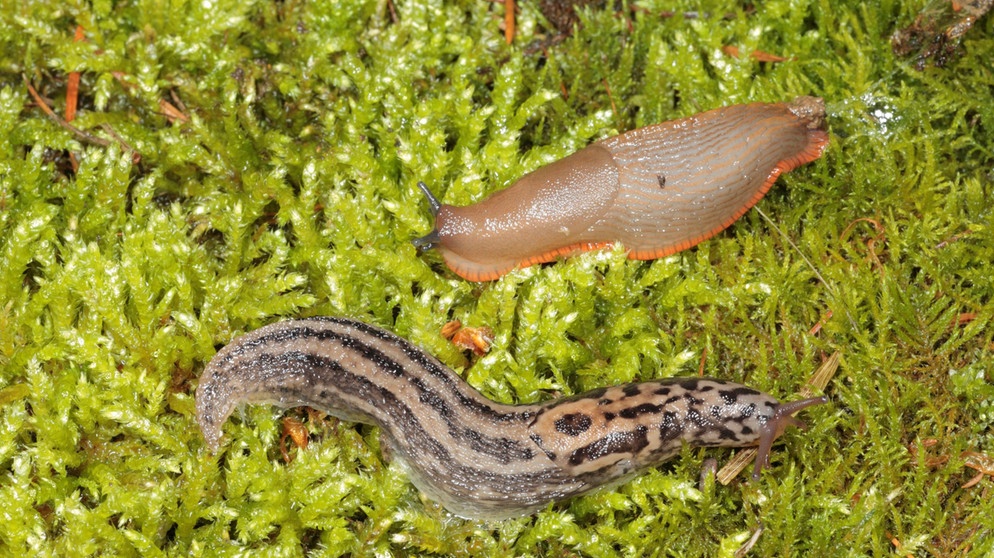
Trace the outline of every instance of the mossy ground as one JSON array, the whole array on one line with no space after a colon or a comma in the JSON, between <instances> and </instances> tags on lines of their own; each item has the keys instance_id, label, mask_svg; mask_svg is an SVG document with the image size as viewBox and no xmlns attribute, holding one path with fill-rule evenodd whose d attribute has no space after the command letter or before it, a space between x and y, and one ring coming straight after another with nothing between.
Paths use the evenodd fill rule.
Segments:
<instances>
[{"instance_id":1,"label":"mossy ground","mask_svg":"<svg viewBox=\"0 0 994 558\"><path fill-rule=\"evenodd\" d=\"M0 22L0 555L334 555L728 556L762 524L754 556L981 556L994 554L994 478L962 488L975 474L964 451L994 456L993 328L994 18L970 31L954 64L921 72L891 56L889 34L912 21L922 2L761 2L752 13L733 2L638 2L619 11L584 11L582 31L542 53L524 50L544 32L535 4L521 1L516 43L508 48L501 33L503 5L495 2L99 1L88 2L3 2ZM532 517L486 525L454 519L414 490L398 467L383 464L375 429L330 421L308 421L312 442L287 465L279 454L280 411L253 405L227 423L228 450L210 456L193 420L193 389L206 361L234 336L285 316L347 314L386 327L436 354L493 399L528 402L630 380L696 374L703 354L705 374L748 383L783 398L791 395L827 354L840 350L845 364L827 391L833 404L805 411L811 430L786 434L761 482L696 489L697 471L704 456L728 457L728 450L695 450L623 486L557 505ZM423 179L450 204L471 203L601 136L727 104L786 100L803 93L826 98L834 140L822 159L783 177L760 205L801 253L753 211L720 236L680 255L653 262L629 262L618 249L515 272L491 284L467 284L446 270L435 253L418 256L408 241L430 230L430 215L415 183ZM81 71L79 128L109 141L109 146L90 145L54 123L31 100L23 77L60 113L71 71ZM475 361L440 337L440 325L453 318L497 332L491 353ZM781 64L725 55L725 46L788 56ZM185 112L188 122L167 118L163 100ZM660 16L660 12L699 11L697 19ZM72 42L74 26L84 27L86 42Z\"/></svg>"}]
</instances>

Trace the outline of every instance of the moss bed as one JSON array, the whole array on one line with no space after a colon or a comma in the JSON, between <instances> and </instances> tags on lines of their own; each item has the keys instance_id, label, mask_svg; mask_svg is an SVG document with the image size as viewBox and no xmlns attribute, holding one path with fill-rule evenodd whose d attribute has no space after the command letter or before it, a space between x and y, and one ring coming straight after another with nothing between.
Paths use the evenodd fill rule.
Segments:
<instances>
[{"instance_id":1,"label":"moss bed","mask_svg":"<svg viewBox=\"0 0 994 558\"><path fill-rule=\"evenodd\" d=\"M994 556L994 268L994 17L979 20L946 67L923 69L891 54L890 35L913 21L923 2L638 2L581 11L579 31L556 42L535 2L519 1L515 42L504 42L504 4L485 0L332 2L227 0L6 2L0 20L0 554L14 556L341 556L730 556L762 527L751 556ZM209 454L194 421L194 391L206 361L232 337L283 317L344 314L380 325L426 348L494 400L532 402L626 381L705 373L790 398L829 354L840 352L843 366L826 390L832 404L804 411L810 429L784 435L761 482L696 485L703 458L729 459L731 450L694 450L626 484L550 507L532 517L485 524L455 518L414 490L401 468L382 457L377 429L258 404L227 421L224 451ZM493 283L471 284L450 273L435 252L419 255L409 241L431 229L431 215L415 183L423 179L449 204L468 204L601 137L723 105L788 99L805 93L826 98L832 141L823 158L782 177L759 206L776 227L753 210L727 231L691 250L653 262L628 261L620 247L516 271ZM444 340L439 328L450 319L495 330L489 354L478 358ZM76 133L46 115L28 89L60 115L75 71L80 78ZM284 417L304 422L311 444L280 453ZM782 55L781 62L759 61L749 53Z\"/></svg>"}]
</instances>

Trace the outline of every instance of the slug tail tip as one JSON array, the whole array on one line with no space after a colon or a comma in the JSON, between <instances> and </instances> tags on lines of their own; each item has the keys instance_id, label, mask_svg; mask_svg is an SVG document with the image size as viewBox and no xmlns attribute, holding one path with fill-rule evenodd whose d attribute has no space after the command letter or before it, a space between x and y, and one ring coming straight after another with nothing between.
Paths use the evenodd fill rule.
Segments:
<instances>
[{"instance_id":1,"label":"slug tail tip","mask_svg":"<svg viewBox=\"0 0 994 558\"><path fill-rule=\"evenodd\" d=\"M220 447L220 432L208 432L204 431L203 434L205 439L205 443L206 447L210 454L216 454Z\"/></svg>"}]
</instances>

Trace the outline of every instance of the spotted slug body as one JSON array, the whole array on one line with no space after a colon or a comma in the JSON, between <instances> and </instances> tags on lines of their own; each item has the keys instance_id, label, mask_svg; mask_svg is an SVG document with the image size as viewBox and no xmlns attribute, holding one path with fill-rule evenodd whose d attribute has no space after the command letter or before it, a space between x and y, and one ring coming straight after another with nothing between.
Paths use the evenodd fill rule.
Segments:
<instances>
[{"instance_id":1,"label":"spotted slug body","mask_svg":"<svg viewBox=\"0 0 994 558\"><path fill-rule=\"evenodd\" d=\"M532 513L552 502L582 494L607 483L619 482L678 453L683 444L730 447L761 446L754 474L767 464L770 447L786 426L797 423L793 413L826 400L822 397L783 404L763 393L732 382L703 378L670 379L611 387L540 404L504 405L485 398L446 366L409 342L386 331L355 320L329 317L293 320L272 324L240 337L219 351L204 370L196 394L197 420L210 450L218 450L222 426L236 407L244 403L270 403L285 407L309 405L346 420L379 425L382 440L405 465L415 486L458 516L481 519L500 519Z\"/></svg>"},{"instance_id":2,"label":"spotted slug body","mask_svg":"<svg viewBox=\"0 0 994 558\"><path fill-rule=\"evenodd\" d=\"M622 243L632 259L654 259L687 249L727 228L765 195L780 174L819 158L829 139L824 129L825 109L822 98L800 97L789 103L739 105L716 109L687 118L641 128L595 143L563 159L528 174L513 185L472 206L456 207L439 203L423 184L418 184L430 200L435 217L435 228L429 235L413 241L418 247L438 247L447 265L457 274L471 281L493 280L513 269L552 260L576 252Z\"/></svg>"}]
</instances>

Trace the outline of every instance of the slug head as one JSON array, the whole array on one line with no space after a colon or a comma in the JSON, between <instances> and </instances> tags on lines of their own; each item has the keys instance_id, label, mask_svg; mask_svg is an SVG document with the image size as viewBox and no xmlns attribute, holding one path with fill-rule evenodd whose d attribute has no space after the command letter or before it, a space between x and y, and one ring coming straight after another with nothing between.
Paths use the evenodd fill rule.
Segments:
<instances>
[{"instance_id":1,"label":"slug head","mask_svg":"<svg viewBox=\"0 0 994 558\"><path fill-rule=\"evenodd\" d=\"M807 428L805 423L792 415L810 406L827 403L829 398L822 396L778 405L773 415L762 428L757 453L754 470L752 475L753 479L758 479L763 468L768 467L773 443L785 430L789 426L794 426L803 429Z\"/></svg>"},{"instance_id":2,"label":"slug head","mask_svg":"<svg viewBox=\"0 0 994 558\"><path fill-rule=\"evenodd\" d=\"M580 251L598 248L610 243L612 239L590 238L591 228L604 217L618 194L620 171L610 152L596 143L571 155L529 173L510 186L475 204L458 207L439 203L423 183L418 186L428 199L436 220L433 232L413 242L420 248L438 248L448 266L459 276L472 281L494 280L515 268L550 261Z\"/></svg>"}]
</instances>

